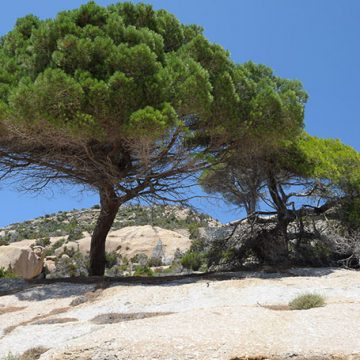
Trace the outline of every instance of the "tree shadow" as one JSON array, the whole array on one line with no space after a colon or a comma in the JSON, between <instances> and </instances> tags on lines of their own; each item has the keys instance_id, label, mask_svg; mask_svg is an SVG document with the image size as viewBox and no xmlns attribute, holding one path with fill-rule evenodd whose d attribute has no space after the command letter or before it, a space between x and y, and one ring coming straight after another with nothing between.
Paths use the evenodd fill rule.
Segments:
<instances>
[{"instance_id":1,"label":"tree shadow","mask_svg":"<svg viewBox=\"0 0 360 360\"><path fill-rule=\"evenodd\" d=\"M255 279L278 279L292 277L320 277L329 275L339 268L294 268L275 271L270 269L259 271L214 272L210 273L149 277L101 277L97 276L91 277L82 277L47 279L41 279L25 282L25 287L18 289L14 289L13 293L20 301L39 301L79 296L89 292L93 292L99 289L104 289L113 286L123 285L130 286L168 286L166 287L178 286L200 282L213 282L230 280ZM9 291L2 294L0 290L0 296L12 294Z\"/></svg>"}]
</instances>

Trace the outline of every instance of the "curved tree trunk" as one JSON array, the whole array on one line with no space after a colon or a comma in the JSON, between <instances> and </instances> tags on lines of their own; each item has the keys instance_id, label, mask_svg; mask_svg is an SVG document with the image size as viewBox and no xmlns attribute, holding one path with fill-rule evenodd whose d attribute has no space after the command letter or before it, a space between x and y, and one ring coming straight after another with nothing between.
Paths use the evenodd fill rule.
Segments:
<instances>
[{"instance_id":1,"label":"curved tree trunk","mask_svg":"<svg viewBox=\"0 0 360 360\"><path fill-rule=\"evenodd\" d=\"M268 186L269 192L275 206L277 213L277 224L275 228L269 231L265 231L258 244L257 249L264 261L269 264L284 263L288 262L288 241L287 230L289 223L295 218L289 211L286 204L286 198L281 186L277 181L276 177L270 171L268 175Z\"/></svg>"},{"instance_id":2,"label":"curved tree trunk","mask_svg":"<svg viewBox=\"0 0 360 360\"><path fill-rule=\"evenodd\" d=\"M90 257L90 275L103 276L105 269L105 244L107 235L110 230L120 206L120 203L113 189L111 187L100 190L100 201L101 211L91 238Z\"/></svg>"}]
</instances>

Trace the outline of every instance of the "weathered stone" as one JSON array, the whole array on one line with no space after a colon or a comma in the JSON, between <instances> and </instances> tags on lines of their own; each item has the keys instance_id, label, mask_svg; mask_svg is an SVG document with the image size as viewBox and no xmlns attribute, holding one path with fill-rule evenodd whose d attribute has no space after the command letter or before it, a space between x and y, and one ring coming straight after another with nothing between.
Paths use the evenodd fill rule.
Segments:
<instances>
[{"instance_id":1,"label":"weathered stone","mask_svg":"<svg viewBox=\"0 0 360 360\"><path fill-rule=\"evenodd\" d=\"M42 272L44 260L42 256L37 256L34 252L30 247L21 247L11 245L7 246L0 246L0 266L6 269L10 269L17 275L25 279L31 279L36 277Z\"/></svg>"},{"instance_id":2,"label":"weathered stone","mask_svg":"<svg viewBox=\"0 0 360 360\"><path fill-rule=\"evenodd\" d=\"M154 257L154 254L161 258L162 262L166 264L172 262L177 249L181 251L185 251L189 249L192 241L187 237L182 235L177 232L150 225L146 225L144 226L130 226L109 233L106 243L106 251L111 252L115 251L120 255L129 259L133 258L136 255L141 253L145 254L149 258ZM84 255L89 254L91 238L88 236L76 242L78 243L80 252Z\"/></svg>"}]
</instances>

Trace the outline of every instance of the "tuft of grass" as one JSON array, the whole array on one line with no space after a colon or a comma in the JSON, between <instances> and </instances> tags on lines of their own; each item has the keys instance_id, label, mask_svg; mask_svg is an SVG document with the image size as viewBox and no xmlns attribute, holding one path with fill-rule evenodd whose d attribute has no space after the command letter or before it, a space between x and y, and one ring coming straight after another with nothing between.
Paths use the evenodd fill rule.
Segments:
<instances>
[{"instance_id":1,"label":"tuft of grass","mask_svg":"<svg viewBox=\"0 0 360 360\"><path fill-rule=\"evenodd\" d=\"M187 251L181 259L181 264L184 268L189 269L195 271L199 270L202 265L203 259L203 257L201 253L191 251Z\"/></svg>"},{"instance_id":2,"label":"tuft of grass","mask_svg":"<svg viewBox=\"0 0 360 360\"><path fill-rule=\"evenodd\" d=\"M3 358L0 359L5 360L35 360L39 359L42 354L49 350L49 349L42 347L34 347L36 348L32 348L24 352L23 354L19 355L15 355L10 352Z\"/></svg>"},{"instance_id":3,"label":"tuft of grass","mask_svg":"<svg viewBox=\"0 0 360 360\"><path fill-rule=\"evenodd\" d=\"M321 307L325 305L325 299L322 295L309 293L305 293L307 294L300 295L293 299L289 304L289 308L292 310L305 310L317 307Z\"/></svg>"},{"instance_id":4,"label":"tuft of grass","mask_svg":"<svg viewBox=\"0 0 360 360\"><path fill-rule=\"evenodd\" d=\"M0 278L18 278L18 277L15 273L11 268L7 269L6 269L2 267L0 267Z\"/></svg>"},{"instance_id":5,"label":"tuft of grass","mask_svg":"<svg viewBox=\"0 0 360 360\"><path fill-rule=\"evenodd\" d=\"M146 266L139 265L135 267L135 269L134 276L145 277L150 277L154 276L154 273L152 269L147 266Z\"/></svg>"}]
</instances>

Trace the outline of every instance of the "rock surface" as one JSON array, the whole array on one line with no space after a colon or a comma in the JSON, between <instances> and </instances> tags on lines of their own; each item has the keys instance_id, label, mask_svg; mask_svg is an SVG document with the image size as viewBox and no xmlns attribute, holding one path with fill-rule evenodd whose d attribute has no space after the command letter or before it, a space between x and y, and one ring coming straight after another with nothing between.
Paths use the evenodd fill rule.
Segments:
<instances>
[{"instance_id":1,"label":"rock surface","mask_svg":"<svg viewBox=\"0 0 360 360\"><path fill-rule=\"evenodd\" d=\"M117 253L130 259L136 255L142 253L146 255L150 258L153 257L162 258L163 263L170 263L174 260L174 255L177 249L184 252L190 248L191 240L187 237L177 232L150 225L146 225L142 226L130 226L109 233L106 243L106 251L109 252L116 251ZM86 237L77 241L80 252L84 254L89 254L91 237L86 235ZM71 247L77 247L72 242ZM68 246L69 243L65 245L63 246Z\"/></svg>"},{"instance_id":2,"label":"rock surface","mask_svg":"<svg viewBox=\"0 0 360 360\"><path fill-rule=\"evenodd\" d=\"M234 273L207 279L189 278L153 285L131 284L112 284L107 288L102 289L101 284L57 283L32 286L14 294L0 297L0 358L11 352L20 354L31 348L41 346L50 349L41 356L41 360L82 359L108 360L115 359L231 359L254 356L258 359L360 359L360 272L325 268L321 269L298 269L286 274L251 273ZM278 311L265 307L269 305L285 305L296 296L305 292L315 292L326 296L326 306L302 311ZM5 310L11 309L11 317Z\"/></svg>"},{"instance_id":3,"label":"rock surface","mask_svg":"<svg viewBox=\"0 0 360 360\"><path fill-rule=\"evenodd\" d=\"M15 274L25 279L31 279L37 276L41 273L43 266L44 260L40 253L40 257L38 252L34 252L30 247L25 245L21 246L15 243L15 245L0 246L0 268L11 269Z\"/></svg>"}]
</instances>

